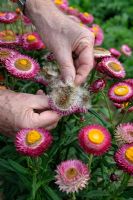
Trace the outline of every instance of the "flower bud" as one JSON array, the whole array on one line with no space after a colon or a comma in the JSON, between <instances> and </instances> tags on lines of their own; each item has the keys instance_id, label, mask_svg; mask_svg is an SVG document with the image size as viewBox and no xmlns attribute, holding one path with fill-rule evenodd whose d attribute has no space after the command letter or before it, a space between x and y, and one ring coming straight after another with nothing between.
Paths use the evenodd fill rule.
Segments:
<instances>
[{"instance_id":1,"label":"flower bud","mask_svg":"<svg viewBox=\"0 0 133 200\"><path fill-rule=\"evenodd\" d=\"M98 79L92 83L89 89L91 92L96 93L104 89L104 88L106 84L105 80L103 79Z\"/></svg>"}]
</instances>

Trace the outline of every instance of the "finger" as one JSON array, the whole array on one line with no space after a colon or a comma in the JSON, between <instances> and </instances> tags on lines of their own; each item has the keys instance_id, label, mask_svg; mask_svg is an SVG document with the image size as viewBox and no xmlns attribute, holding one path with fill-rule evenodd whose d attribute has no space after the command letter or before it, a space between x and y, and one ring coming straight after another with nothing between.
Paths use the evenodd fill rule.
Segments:
<instances>
[{"instance_id":1,"label":"finger","mask_svg":"<svg viewBox=\"0 0 133 200\"><path fill-rule=\"evenodd\" d=\"M82 84L86 79L88 75L93 67L93 59L94 61L93 54L93 44L88 43L90 42L84 41L82 41L84 42L80 44L78 52L79 56L78 60L76 61L77 69L76 73L75 84L78 85Z\"/></svg>"},{"instance_id":2,"label":"finger","mask_svg":"<svg viewBox=\"0 0 133 200\"><path fill-rule=\"evenodd\" d=\"M45 111L41 113L40 114L36 113L33 114L32 119L33 123L35 126L36 127L45 127L52 126L54 124L58 123L59 119L60 121L60 116L55 112L53 111Z\"/></svg>"},{"instance_id":3,"label":"finger","mask_svg":"<svg viewBox=\"0 0 133 200\"><path fill-rule=\"evenodd\" d=\"M72 55L72 51L71 49L66 47L64 44L64 47L62 43L61 45L62 45L61 49L58 49L55 54L57 60L60 66L61 75L64 81L67 82L73 82L75 78L75 68L73 62Z\"/></svg>"},{"instance_id":4,"label":"finger","mask_svg":"<svg viewBox=\"0 0 133 200\"><path fill-rule=\"evenodd\" d=\"M46 94L42 91L44 90L39 90L35 93L38 95L41 95Z\"/></svg>"},{"instance_id":5,"label":"finger","mask_svg":"<svg viewBox=\"0 0 133 200\"><path fill-rule=\"evenodd\" d=\"M30 95L27 100L28 105L32 108L35 109L40 109L40 110L44 109L49 108L48 99L48 98L45 94L41 94L39 95Z\"/></svg>"},{"instance_id":6,"label":"finger","mask_svg":"<svg viewBox=\"0 0 133 200\"><path fill-rule=\"evenodd\" d=\"M50 126L44 128L47 130L51 130L57 127L58 123L56 123Z\"/></svg>"}]
</instances>

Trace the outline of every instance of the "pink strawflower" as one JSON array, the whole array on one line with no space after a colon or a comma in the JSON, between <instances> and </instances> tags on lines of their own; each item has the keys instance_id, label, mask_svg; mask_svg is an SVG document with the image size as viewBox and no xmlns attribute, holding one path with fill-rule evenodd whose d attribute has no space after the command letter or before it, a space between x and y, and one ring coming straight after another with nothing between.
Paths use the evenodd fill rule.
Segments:
<instances>
[{"instance_id":1,"label":"pink strawflower","mask_svg":"<svg viewBox=\"0 0 133 200\"><path fill-rule=\"evenodd\" d=\"M115 154L115 160L119 167L124 171L132 175L133 175L133 143L129 144L125 144L120 147Z\"/></svg>"},{"instance_id":2,"label":"pink strawflower","mask_svg":"<svg viewBox=\"0 0 133 200\"><path fill-rule=\"evenodd\" d=\"M126 74L125 71L124 67L122 65L116 58L112 57L106 57L108 58L103 58L99 64L98 65L97 70L102 68L102 72L106 74L111 77L116 78L124 78Z\"/></svg>"},{"instance_id":3,"label":"pink strawflower","mask_svg":"<svg viewBox=\"0 0 133 200\"><path fill-rule=\"evenodd\" d=\"M21 38L22 46L24 49L29 50L36 50L43 49L45 46L40 37L38 33L34 32L33 33L29 33L23 34Z\"/></svg>"},{"instance_id":4,"label":"pink strawflower","mask_svg":"<svg viewBox=\"0 0 133 200\"><path fill-rule=\"evenodd\" d=\"M0 46L3 46L12 47L20 45L20 37L18 36L13 32L9 30L4 30L6 31L1 31L0 34Z\"/></svg>"},{"instance_id":5,"label":"pink strawflower","mask_svg":"<svg viewBox=\"0 0 133 200\"><path fill-rule=\"evenodd\" d=\"M125 44L121 46L121 52L126 56L131 56L132 52L131 48L127 45Z\"/></svg>"},{"instance_id":6,"label":"pink strawflower","mask_svg":"<svg viewBox=\"0 0 133 200\"><path fill-rule=\"evenodd\" d=\"M24 15L22 15L22 19L24 24L27 25L27 26L32 24L31 20L26 16Z\"/></svg>"},{"instance_id":7,"label":"pink strawflower","mask_svg":"<svg viewBox=\"0 0 133 200\"><path fill-rule=\"evenodd\" d=\"M110 57L111 55L110 51L108 51L108 50L101 47L94 47L94 57L97 59L106 57Z\"/></svg>"},{"instance_id":8,"label":"pink strawflower","mask_svg":"<svg viewBox=\"0 0 133 200\"><path fill-rule=\"evenodd\" d=\"M132 85L133 88L133 79L131 78L127 79L124 80L124 81Z\"/></svg>"},{"instance_id":9,"label":"pink strawflower","mask_svg":"<svg viewBox=\"0 0 133 200\"><path fill-rule=\"evenodd\" d=\"M115 58L119 58L121 55L120 51L118 51L118 50L114 48L110 48L109 50L110 50L112 56L117 57Z\"/></svg>"},{"instance_id":10,"label":"pink strawflower","mask_svg":"<svg viewBox=\"0 0 133 200\"><path fill-rule=\"evenodd\" d=\"M50 52L46 54L45 55L44 57L46 61L51 62L56 60L55 55L51 52Z\"/></svg>"},{"instance_id":11,"label":"pink strawflower","mask_svg":"<svg viewBox=\"0 0 133 200\"><path fill-rule=\"evenodd\" d=\"M0 62L4 63L9 57L14 56L17 54L18 54L18 52L8 48L4 48L0 47Z\"/></svg>"},{"instance_id":12,"label":"pink strawflower","mask_svg":"<svg viewBox=\"0 0 133 200\"><path fill-rule=\"evenodd\" d=\"M40 68L39 64L33 59L32 58L25 55L19 54L16 55L11 57L5 61L5 67L8 71L11 74L18 78L26 79L30 79L34 78L37 74L39 72Z\"/></svg>"},{"instance_id":13,"label":"pink strawflower","mask_svg":"<svg viewBox=\"0 0 133 200\"><path fill-rule=\"evenodd\" d=\"M109 90L108 95L111 100L117 103L119 103L128 102L133 96L133 90L131 84L124 82L118 82L120 83L115 83Z\"/></svg>"},{"instance_id":14,"label":"pink strawflower","mask_svg":"<svg viewBox=\"0 0 133 200\"><path fill-rule=\"evenodd\" d=\"M79 17L82 22L82 23L86 24L90 24L94 21L94 17L90 14L86 12L84 13L79 13Z\"/></svg>"},{"instance_id":15,"label":"pink strawflower","mask_svg":"<svg viewBox=\"0 0 133 200\"><path fill-rule=\"evenodd\" d=\"M20 153L28 156L32 156L34 157L39 156L49 148L52 142L53 138L51 134L46 130L42 128L33 129L27 128L25 129L23 129L17 133L15 142L16 150Z\"/></svg>"},{"instance_id":16,"label":"pink strawflower","mask_svg":"<svg viewBox=\"0 0 133 200\"><path fill-rule=\"evenodd\" d=\"M120 145L126 143L128 144L133 143L133 123L125 123L118 125L116 128L115 132L115 136L116 140Z\"/></svg>"},{"instance_id":17,"label":"pink strawflower","mask_svg":"<svg viewBox=\"0 0 133 200\"><path fill-rule=\"evenodd\" d=\"M91 84L89 88L90 92L95 93L96 93L104 89L106 85L106 83L104 79L98 79L96 80Z\"/></svg>"},{"instance_id":18,"label":"pink strawflower","mask_svg":"<svg viewBox=\"0 0 133 200\"><path fill-rule=\"evenodd\" d=\"M127 107L129 106L129 102L127 102L123 103L119 104L121 103L113 103L113 105L117 108L121 109L123 113L123 111L129 112L133 112L133 106L129 107L127 111Z\"/></svg>"},{"instance_id":19,"label":"pink strawflower","mask_svg":"<svg viewBox=\"0 0 133 200\"><path fill-rule=\"evenodd\" d=\"M59 186L60 190L67 193L67 194L70 193L79 192L77 191L81 190L86 187L90 178L90 173L88 169L87 165L85 165L82 161L78 160L68 160L61 163L61 164L57 166L57 170L56 171L57 175L55 176L56 180L56 184Z\"/></svg>"},{"instance_id":20,"label":"pink strawflower","mask_svg":"<svg viewBox=\"0 0 133 200\"><path fill-rule=\"evenodd\" d=\"M67 14L71 15L78 16L78 12L79 13L77 9L72 7L68 7L66 13L67 11Z\"/></svg>"},{"instance_id":21,"label":"pink strawflower","mask_svg":"<svg viewBox=\"0 0 133 200\"><path fill-rule=\"evenodd\" d=\"M90 125L86 126L80 130L78 138L79 138L79 142L81 146L86 153L88 153L92 154L96 156L99 156L103 154L108 150L111 145L111 138L110 134L106 128L98 124L92 124L94 125Z\"/></svg>"},{"instance_id":22,"label":"pink strawflower","mask_svg":"<svg viewBox=\"0 0 133 200\"><path fill-rule=\"evenodd\" d=\"M99 46L103 43L104 35L103 31L99 25L95 24L93 24L92 27L89 28L90 31L94 33L95 39L95 46Z\"/></svg>"},{"instance_id":23,"label":"pink strawflower","mask_svg":"<svg viewBox=\"0 0 133 200\"><path fill-rule=\"evenodd\" d=\"M0 12L0 23L10 24L11 23L15 22L17 20L18 16L16 13L17 12Z\"/></svg>"}]
</instances>

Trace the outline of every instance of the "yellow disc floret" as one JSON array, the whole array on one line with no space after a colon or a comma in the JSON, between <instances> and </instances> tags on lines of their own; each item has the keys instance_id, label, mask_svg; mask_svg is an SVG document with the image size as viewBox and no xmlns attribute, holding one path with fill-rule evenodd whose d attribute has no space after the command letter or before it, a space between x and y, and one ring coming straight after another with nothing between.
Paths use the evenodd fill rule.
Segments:
<instances>
[{"instance_id":1,"label":"yellow disc floret","mask_svg":"<svg viewBox=\"0 0 133 200\"><path fill-rule=\"evenodd\" d=\"M26 140L27 144L31 145L35 144L35 143L40 141L42 137L42 136L38 131L34 130L30 131L29 131L26 137Z\"/></svg>"},{"instance_id":2,"label":"yellow disc floret","mask_svg":"<svg viewBox=\"0 0 133 200\"><path fill-rule=\"evenodd\" d=\"M103 132L97 129L94 129L90 130L88 134L88 138L92 143L97 144L101 144L104 140L105 136L104 136Z\"/></svg>"},{"instance_id":3,"label":"yellow disc floret","mask_svg":"<svg viewBox=\"0 0 133 200\"><path fill-rule=\"evenodd\" d=\"M85 12L83 13L85 17L89 17L89 13Z\"/></svg>"},{"instance_id":4,"label":"yellow disc floret","mask_svg":"<svg viewBox=\"0 0 133 200\"><path fill-rule=\"evenodd\" d=\"M0 17L4 17L6 14L4 12L0 12Z\"/></svg>"},{"instance_id":5,"label":"yellow disc floret","mask_svg":"<svg viewBox=\"0 0 133 200\"><path fill-rule=\"evenodd\" d=\"M20 70L25 71L27 71L31 69L31 64L30 60L23 58L21 59L17 59L15 63L15 67Z\"/></svg>"},{"instance_id":6,"label":"yellow disc floret","mask_svg":"<svg viewBox=\"0 0 133 200\"><path fill-rule=\"evenodd\" d=\"M58 5L64 4L63 3L63 1L61 0L55 0L54 3Z\"/></svg>"},{"instance_id":7,"label":"yellow disc floret","mask_svg":"<svg viewBox=\"0 0 133 200\"><path fill-rule=\"evenodd\" d=\"M73 168L69 168L66 172L66 176L68 179L72 179L76 177L78 174L77 170L76 169L72 167Z\"/></svg>"},{"instance_id":8,"label":"yellow disc floret","mask_svg":"<svg viewBox=\"0 0 133 200\"><path fill-rule=\"evenodd\" d=\"M110 62L108 65L111 69L117 72L121 71L122 68L120 64L114 62Z\"/></svg>"},{"instance_id":9,"label":"yellow disc floret","mask_svg":"<svg viewBox=\"0 0 133 200\"><path fill-rule=\"evenodd\" d=\"M115 95L120 96L124 96L128 94L129 93L129 89L128 86L124 85L120 85L122 86L116 86L114 90Z\"/></svg>"},{"instance_id":10,"label":"yellow disc floret","mask_svg":"<svg viewBox=\"0 0 133 200\"><path fill-rule=\"evenodd\" d=\"M133 147L129 147L126 151L125 154L126 158L129 162L133 163Z\"/></svg>"},{"instance_id":11,"label":"yellow disc floret","mask_svg":"<svg viewBox=\"0 0 133 200\"><path fill-rule=\"evenodd\" d=\"M30 42L35 42L36 41L36 37L35 36L31 34L32 35L28 35L27 37L27 41Z\"/></svg>"}]
</instances>

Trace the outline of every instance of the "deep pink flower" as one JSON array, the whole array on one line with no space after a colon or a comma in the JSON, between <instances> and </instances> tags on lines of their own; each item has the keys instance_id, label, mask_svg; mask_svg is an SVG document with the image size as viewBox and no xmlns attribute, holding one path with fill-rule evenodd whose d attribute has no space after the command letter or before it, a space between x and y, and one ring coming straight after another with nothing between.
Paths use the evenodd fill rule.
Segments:
<instances>
[{"instance_id":1,"label":"deep pink flower","mask_svg":"<svg viewBox=\"0 0 133 200\"><path fill-rule=\"evenodd\" d=\"M59 187L61 191L68 193L66 194L70 193L79 192L77 191L81 190L86 187L90 178L90 173L88 169L87 165L85 165L82 161L78 160L68 160L63 162L59 165L57 167L56 174L57 172L56 179L56 183Z\"/></svg>"},{"instance_id":2,"label":"deep pink flower","mask_svg":"<svg viewBox=\"0 0 133 200\"><path fill-rule=\"evenodd\" d=\"M125 44L121 46L121 52L126 56L131 56L132 52L131 48L127 45Z\"/></svg>"},{"instance_id":3,"label":"deep pink flower","mask_svg":"<svg viewBox=\"0 0 133 200\"><path fill-rule=\"evenodd\" d=\"M22 19L24 24L27 25L27 26L32 24L31 20L26 16L24 15L22 15Z\"/></svg>"},{"instance_id":4,"label":"deep pink flower","mask_svg":"<svg viewBox=\"0 0 133 200\"><path fill-rule=\"evenodd\" d=\"M27 33L23 35L22 34L21 40L22 46L24 49L31 50L36 50L43 49L45 46L40 37L38 33L34 32L32 33Z\"/></svg>"},{"instance_id":5,"label":"deep pink flower","mask_svg":"<svg viewBox=\"0 0 133 200\"><path fill-rule=\"evenodd\" d=\"M105 80L103 79L98 79L96 80L91 84L89 88L90 92L95 93L99 92L99 91L103 90L106 84Z\"/></svg>"},{"instance_id":6,"label":"deep pink flower","mask_svg":"<svg viewBox=\"0 0 133 200\"><path fill-rule=\"evenodd\" d=\"M81 129L79 133L79 142L81 146L86 153L89 153L94 155L99 156L103 154L108 150L111 145L111 138L110 134L106 128L98 124L93 124L95 125L89 125Z\"/></svg>"},{"instance_id":7,"label":"deep pink flower","mask_svg":"<svg viewBox=\"0 0 133 200\"><path fill-rule=\"evenodd\" d=\"M79 13L77 9L72 7L68 7L66 13L67 11L67 14L71 15L78 16L78 12Z\"/></svg>"},{"instance_id":8,"label":"deep pink flower","mask_svg":"<svg viewBox=\"0 0 133 200\"><path fill-rule=\"evenodd\" d=\"M125 144L120 147L115 154L115 160L119 167L124 171L132 175L133 175L133 143L129 144Z\"/></svg>"},{"instance_id":9,"label":"deep pink flower","mask_svg":"<svg viewBox=\"0 0 133 200\"><path fill-rule=\"evenodd\" d=\"M132 85L133 88L133 79L129 78L130 79L125 79L124 81Z\"/></svg>"},{"instance_id":10,"label":"deep pink flower","mask_svg":"<svg viewBox=\"0 0 133 200\"><path fill-rule=\"evenodd\" d=\"M123 113L123 111L129 112L133 112L133 106L129 107L127 111L127 108L129 104L129 102L127 102L123 103L119 104L121 103L113 103L113 105L117 108L121 109Z\"/></svg>"},{"instance_id":11,"label":"deep pink flower","mask_svg":"<svg viewBox=\"0 0 133 200\"><path fill-rule=\"evenodd\" d=\"M106 57L108 58L103 58L99 64L98 65L97 70L102 68L102 72L106 74L111 77L116 78L124 78L126 74L125 71L124 67L122 65L116 58L112 57Z\"/></svg>"},{"instance_id":12,"label":"deep pink flower","mask_svg":"<svg viewBox=\"0 0 133 200\"><path fill-rule=\"evenodd\" d=\"M51 134L47 131L45 129L41 128L34 129L26 128L27 129L23 129L17 133L15 142L16 150L20 153L25 155L32 156L34 157L39 156L48 149L52 142L53 138Z\"/></svg>"},{"instance_id":13,"label":"deep pink flower","mask_svg":"<svg viewBox=\"0 0 133 200\"><path fill-rule=\"evenodd\" d=\"M95 24L93 24L92 27L89 28L89 30L93 32L95 36L95 46L99 46L103 43L104 35L103 31L99 25Z\"/></svg>"},{"instance_id":14,"label":"deep pink flower","mask_svg":"<svg viewBox=\"0 0 133 200\"><path fill-rule=\"evenodd\" d=\"M132 87L129 83L123 82L118 82L120 83L115 83L109 90L108 94L110 99L115 102L118 103L128 102L133 96L133 91Z\"/></svg>"},{"instance_id":15,"label":"deep pink flower","mask_svg":"<svg viewBox=\"0 0 133 200\"><path fill-rule=\"evenodd\" d=\"M4 23L9 24L15 22L17 20L18 16L16 13L17 12L0 12L0 23Z\"/></svg>"},{"instance_id":16,"label":"deep pink flower","mask_svg":"<svg viewBox=\"0 0 133 200\"><path fill-rule=\"evenodd\" d=\"M14 50L8 48L4 48L0 47L0 62L2 62L2 63L6 61L9 57L14 56L17 54L18 54L18 52Z\"/></svg>"},{"instance_id":17,"label":"deep pink flower","mask_svg":"<svg viewBox=\"0 0 133 200\"><path fill-rule=\"evenodd\" d=\"M118 50L114 48L111 48L109 49L112 55L113 56L117 58L119 58L121 55L120 51L118 51Z\"/></svg>"},{"instance_id":18,"label":"deep pink flower","mask_svg":"<svg viewBox=\"0 0 133 200\"><path fill-rule=\"evenodd\" d=\"M89 24L93 22L94 21L94 17L90 14L86 12L84 13L79 13L79 17L83 24L84 23L85 24Z\"/></svg>"},{"instance_id":19,"label":"deep pink flower","mask_svg":"<svg viewBox=\"0 0 133 200\"><path fill-rule=\"evenodd\" d=\"M94 57L97 59L106 57L110 57L111 55L110 51L108 51L108 50L101 47L94 47Z\"/></svg>"},{"instance_id":20,"label":"deep pink flower","mask_svg":"<svg viewBox=\"0 0 133 200\"><path fill-rule=\"evenodd\" d=\"M18 78L26 79L30 79L34 78L37 74L39 72L40 68L39 64L33 59L27 56L21 54L17 54L17 55L11 57L5 61L5 67L8 71L11 74Z\"/></svg>"},{"instance_id":21,"label":"deep pink flower","mask_svg":"<svg viewBox=\"0 0 133 200\"><path fill-rule=\"evenodd\" d=\"M13 32L9 30L5 30L7 31L1 31L0 34L0 46L5 46L10 47L8 46L12 47L20 45L20 36L18 36Z\"/></svg>"},{"instance_id":22,"label":"deep pink flower","mask_svg":"<svg viewBox=\"0 0 133 200\"><path fill-rule=\"evenodd\" d=\"M120 145L125 143L129 144L127 143L133 143L133 123L125 123L118 125L116 128L115 132L115 136L116 140Z\"/></svg>"}]
</instances>

